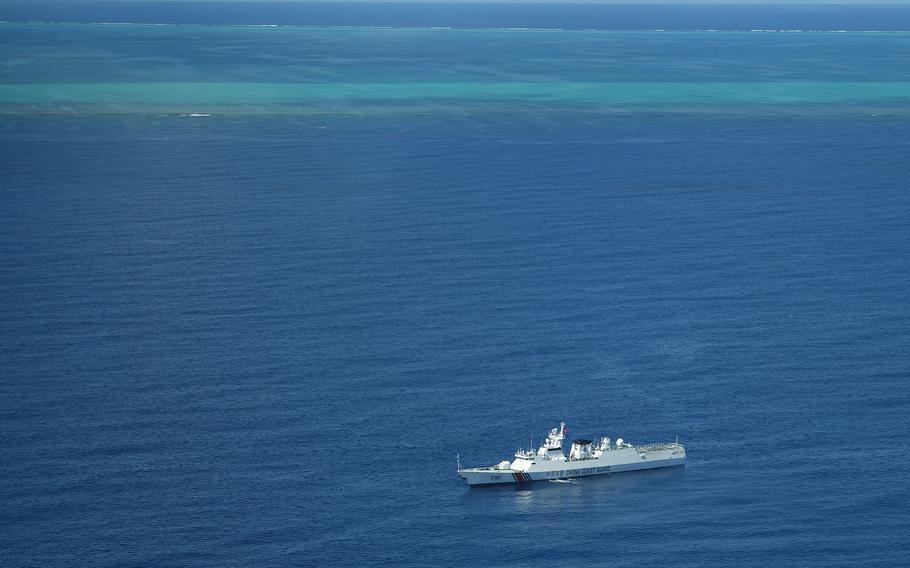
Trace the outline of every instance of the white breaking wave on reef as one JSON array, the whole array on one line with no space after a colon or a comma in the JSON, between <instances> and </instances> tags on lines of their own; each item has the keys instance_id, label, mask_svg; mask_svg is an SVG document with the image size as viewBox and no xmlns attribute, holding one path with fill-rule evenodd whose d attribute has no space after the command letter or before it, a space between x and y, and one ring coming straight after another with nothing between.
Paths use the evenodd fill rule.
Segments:
<instances>
[{"instance_id":1,"label":"white breaking wave on reef","mask_svg":"<svg viewBox=\"0 0 910 568\"><path fill-rule=\"evenodd\" d=\"M854 33L901 34L910 33L910 29L892 30L805 29L789 29L757 28L752 29L722 28L671 29L661 28L620 29L600 28L523 27L397 26L341 25L311 25L289 24L215 24L191 22L187 23L169 23L118 21L75 22L71 21L48 21L38 20L23 22L12 22L0 19L0 25L76 25L131 26L225 28L290 29L311 30L381 30L439 32L469 32L488 31L511 32L563 32L570 33L587 32L610 33L757 33Z\"/></svg>"}]
</instances>

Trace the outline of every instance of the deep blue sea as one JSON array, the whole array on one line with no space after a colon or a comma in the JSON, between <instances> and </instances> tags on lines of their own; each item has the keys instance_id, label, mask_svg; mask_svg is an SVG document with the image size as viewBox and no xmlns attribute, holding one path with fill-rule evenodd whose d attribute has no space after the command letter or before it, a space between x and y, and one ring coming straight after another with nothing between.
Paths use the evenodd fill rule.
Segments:
<instances>
[{"instance_id":1,"label":"deep blue sea","mask_svg":"<svg viewBox=\"0 0 910 568\"><path fill-rule=\"evenodd\" d=\"M0 23L0 567L129 566L481 566L904 567L910 554L910 448L910 34L665 33L354 30ZM687 446L688 464L681 468L518 487L468 489L454 466L494 464L562 420L576 437L608 435L639 443L678 439ZM783 20L754 27L790 28Z\"/></svg>"}]
</instances>

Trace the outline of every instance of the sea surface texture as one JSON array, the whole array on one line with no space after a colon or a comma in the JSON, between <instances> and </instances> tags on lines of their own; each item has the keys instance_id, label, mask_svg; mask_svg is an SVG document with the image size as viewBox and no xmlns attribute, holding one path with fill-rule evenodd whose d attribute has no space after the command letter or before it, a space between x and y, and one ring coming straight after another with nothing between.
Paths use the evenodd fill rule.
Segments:
<instances>
[{"instance_id":1,"label":"sea surface texture","mask_svg":"<svg viewBox=\"0 0 910 568\"><path fill-rule=\"evenodd\" d=\"M910 383L910 34L863 32L886 27L883 19L842 33L698 32L585 31L460 29L289 27L0 23L0 566L482 566L903 567L910 556ZM678 440L688 448L686 467L515 487L469 489L455 474L456 463L489 466L536 439L564 419L573 438L607 435L639 443Z\"/></svg>"}]
</instances>

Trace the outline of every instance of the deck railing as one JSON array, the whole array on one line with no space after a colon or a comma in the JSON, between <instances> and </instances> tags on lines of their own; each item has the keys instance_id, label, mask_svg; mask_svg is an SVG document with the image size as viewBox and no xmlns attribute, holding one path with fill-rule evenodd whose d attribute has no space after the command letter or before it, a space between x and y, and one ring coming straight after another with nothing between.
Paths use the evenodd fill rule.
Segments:
<instances>
[{"instance_id":1,"label":"deck railing","mask_svg":"<svg viewBox=\"0 0 910 568\"><path fill-rule=\"evenodd\" d=\"M655 443L643 445L633 446L636 450L641 452L648 451L655 451L673 449L681 448L683 446L675 442L670 443Z\"/></svg>"}]
</instances>

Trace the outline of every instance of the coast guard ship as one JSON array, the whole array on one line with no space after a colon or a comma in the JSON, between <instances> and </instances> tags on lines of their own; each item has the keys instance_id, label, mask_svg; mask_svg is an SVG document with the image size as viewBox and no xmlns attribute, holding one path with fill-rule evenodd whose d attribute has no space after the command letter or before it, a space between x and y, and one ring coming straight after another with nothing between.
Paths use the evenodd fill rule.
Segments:
<instances>
[{"instance_id":1,"label":"coast guard ship","mask_svg":"<svg viewBox=\"0 0 910 568\"><path fill-rule=\"evenodd\" d=\"M559 427L551 429L545 442L539 448L516 451L513 462L503 461L494 466L462 469L458 459L458 473L470 486L510 483L523 483L542 480L564 480L577 477L674 466L684 464L686 455L684 446L676 442L635 446L619 438L614 442L608 437L603 437L597 442L585 439L577 439L573 441L568 457L563 453L562 444L568 429L563 421Z\"/></svg>"}]
</instances>

